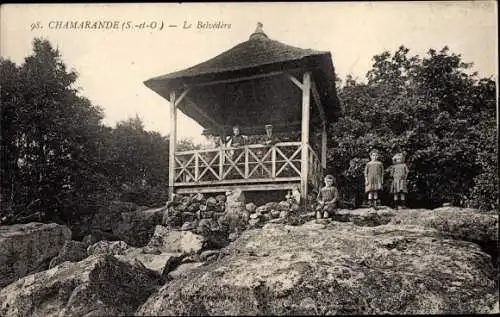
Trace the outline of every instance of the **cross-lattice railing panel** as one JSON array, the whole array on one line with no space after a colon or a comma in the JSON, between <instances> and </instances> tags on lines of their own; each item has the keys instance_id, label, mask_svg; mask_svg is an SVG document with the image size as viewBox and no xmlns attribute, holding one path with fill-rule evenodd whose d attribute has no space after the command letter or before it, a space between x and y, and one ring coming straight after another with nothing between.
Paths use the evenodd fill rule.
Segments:
<instances>
[{"instance_id":1,"label":"cross-lattice railing panel","mask_svg":"<svg viewBox=\"0 0 500 317\"><path fill-rule=\"evenodd\" d=\"M240 147L198 150L179 152L175 155L175 184L192 185L210 182L218 182L222 183L243 180L253 181L254 180L293 179L300 176L301 142L283 142L272 145L265 145L257 144Z\"/></svg>"},{"instance_id":2,"label":"cross-lattice railing panel","mask_svg":"<svg viewBox=\"0 0 500 317\"><path fill-rule=\"evenodd\" d=\"M175 156L175 181L174 186L181 188L201 188L239 185L243 186L268 186L264 184L280 184L285 182L300 183L301 179L301 155L302 147L300 142L282 142L269 146L257 144L240 147L211 149L178 152ZM318 190L322 185L322 180L324 172L317 154L312 148L308 145L308 173L307 178L309 184Z\"/></svg>"}]
</instances>

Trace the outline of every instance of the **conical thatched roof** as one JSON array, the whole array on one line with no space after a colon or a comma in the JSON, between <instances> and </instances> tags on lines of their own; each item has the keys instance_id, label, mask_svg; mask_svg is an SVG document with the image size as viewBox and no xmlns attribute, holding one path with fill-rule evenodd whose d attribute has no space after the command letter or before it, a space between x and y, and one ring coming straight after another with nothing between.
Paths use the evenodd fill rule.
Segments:
<instances>
[{"instance_id":1,"label":"conical thatched roof","mask_svg":"<svg viewBox=\"0 0 500 317\"><path fill-rule=\"evenodd\" d=\"M170 91L174 90L180 93L186 87L195 87L188 94L190 102L194 103L227 130L234 124L239 124L244 132L246 127L271 123L277 126L293 126L289 123L300 121L301 91L284 76L274 76L250 80L208 84L249 76L283 71L300 79L304 71L311 70L318 89L328 118L333 121L339 114L340 110L335 92L334 70L329 52L298 48L269 39L262 29L260 22L255 32L251 34L248 40L237 45L206 61L186 69L146 80L144 84L168 100ZM181 110L206 128L213 128L213 124L194 110L187 104L179 106Z\"/></svg>"}]
</instances>

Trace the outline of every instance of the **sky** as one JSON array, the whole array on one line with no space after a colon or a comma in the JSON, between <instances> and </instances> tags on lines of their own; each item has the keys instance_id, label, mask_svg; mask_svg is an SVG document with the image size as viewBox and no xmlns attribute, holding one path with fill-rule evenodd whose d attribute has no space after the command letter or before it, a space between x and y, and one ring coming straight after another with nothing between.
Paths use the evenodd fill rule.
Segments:
<instances>
[{"instance_id":1,"label":"sky","mask_svg":"<svg viewBox=\"0 0 500 317\"><path fill-rule=\"evenodd\" d=\"M406 2L230 3L180 4L172 3L138 4L9 4L0 6L0 55L19 64L32 52L32 42L35 37L47 39L58 48L65 64L79 74L77 84L82 94L104 110L104 123L113 127L118 121L137 115L143 120L146 130L156 131L166 136L169 132L169 103L142 83L147 79L186 68L207 60L246 40L260 22L269 38L294 46L331 52L337 75L344 79L347 73L362 81L372 64L371 57L386 50L393 52L402 44L410 49L410 54L424 55L431 47L438 50L447 45L453 53L461 54L464 61L474 63L473 69L482 77L491 77L498 82L497 1L461 1L425 2ZM202 142L201 127L188 117L179 112L177 138L190 138L196 142ZM119 29L86 29L82 30L53 28L69 21L88 21L106 21L118 25ZM231 26L221 29L197 29L199 22L220 23ZM144 21L150 28L121 28L129 22L133 25L141 25Z\"/></svg>"}]
</instances>

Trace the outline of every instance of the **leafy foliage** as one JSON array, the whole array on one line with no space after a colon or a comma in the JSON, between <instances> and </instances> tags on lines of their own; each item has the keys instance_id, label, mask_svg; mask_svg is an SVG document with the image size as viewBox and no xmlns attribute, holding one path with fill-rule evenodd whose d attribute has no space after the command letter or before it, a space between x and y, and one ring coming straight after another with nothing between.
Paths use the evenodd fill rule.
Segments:
<instances>
[{"instance_id":1,"label":"leafy foliage","mask_svg":"<svg viewBox=\"0 0 500 317\"><path fill-rule=\"evenodd\" d=\"M104 184L97 173L93 173L96 165L91 155L95 152L95 145L99 137L98 133L102 116L101 109L92 105L86 98L78 96L77 91L72 87L77 77L76 72L68 72L57 51L46 41L36 39L33 43L34 54L26 58L24 64L18 67L9 61L2 61L2 87L2 152L4 156L2 163L2 210L5 202L8 209L15 211L26 208L23 212L31 213L36 210L40 219L59 221L69 220L75 202L75 195L87 201L93 193L85 190L89 183L94 183L93 188L99 188L98 184Z\"/></svg>"},{"instance_id":2,"label":"leafy foliage","mask_svg":"<svg viewBox=\"0 0 500 317\"><path fill-rule=\"evenodd\" d=\"M164 204L167 199L166 194L166 190L168 183L168 139L155 132L149 132L144 130L143 124L140 118L136 117L117 123L115 129L111 130L108 136L105 155L106 160L102 163L106 170L107 178L112 180L111 182L115 191L120 193L120 200L125 201L133 202L140 205L151 206Z\"/></svg>"},{"instance_id":3,"label":"leafy foliage","mask_svg":"<svg viewBox=\"0 0 500 317\"><path fill-rule=\"evenodd\" d=\"M141 119L137 117L117 123L115 128L106 127L101 123L103 116L102 109L93 105L73 87L77 79L77 73L67 70L58 51L46 40L34 39L33 44L33 53L19 66L8 60L0 59L1 97L1 171L0 223L24 222L29 221L53 221L72 225L88 221L96 211L112 200L119 199L149 206L162 205L166 202L168 179L168 139L155 132L145 131ZM183 142L182 146L195 147L190 140Z\"/></svg>"},{"instance_id":4,"label":"leafy foliage","mask_svg":"<svg viewBox=\"0 0 500 317\"><path fill-rule=\"evenodd\" d=\"M401 151L405 153L410 172L409 181L410 201L414 206L433 207L448 202L491 208L498 205L498 172L496 163L495 98L495 83L490 79L478 79L476 73L467 73L473 64L462 62L460 55L451 54L446 46L439 52L431 49L425 57L409 56L409 50L402 46L393 54L386 52L375 56L372 69L367 73L367 83L358 82L349 76L339 90L339 97L345 109L345 116L331 126L329 160L330 172L340 175L339 184L348 195L356 197L359 203L363 198L362 170L367 160L370 149L376 148L380 151L384 166L388 167L394 154ZM389 187L390 179L386 176L385 185ZM388 203L390 197L383 197Z\"/></svg>"}]
</instances>

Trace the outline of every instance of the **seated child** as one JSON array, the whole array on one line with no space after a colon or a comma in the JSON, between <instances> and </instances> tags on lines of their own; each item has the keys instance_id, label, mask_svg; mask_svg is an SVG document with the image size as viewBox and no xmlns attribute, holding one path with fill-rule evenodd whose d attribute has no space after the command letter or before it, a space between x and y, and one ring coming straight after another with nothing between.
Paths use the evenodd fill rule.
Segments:
<instances>
[{"instance_id":1,"label":"seated child","mask_svg":"<svg viewBox=\"0 0 500 317\"><path fill-rule=\"evenodd\" d=\"M332 175L328 175L324 178L325 186L321 188L318 194L317 200L319 205L316 209L316 218L319 219L324 218L328 218L330 215L335 213L337 202L339 196L337 188L333 184L335 180Z\"/></svg>"}]
</instances>

